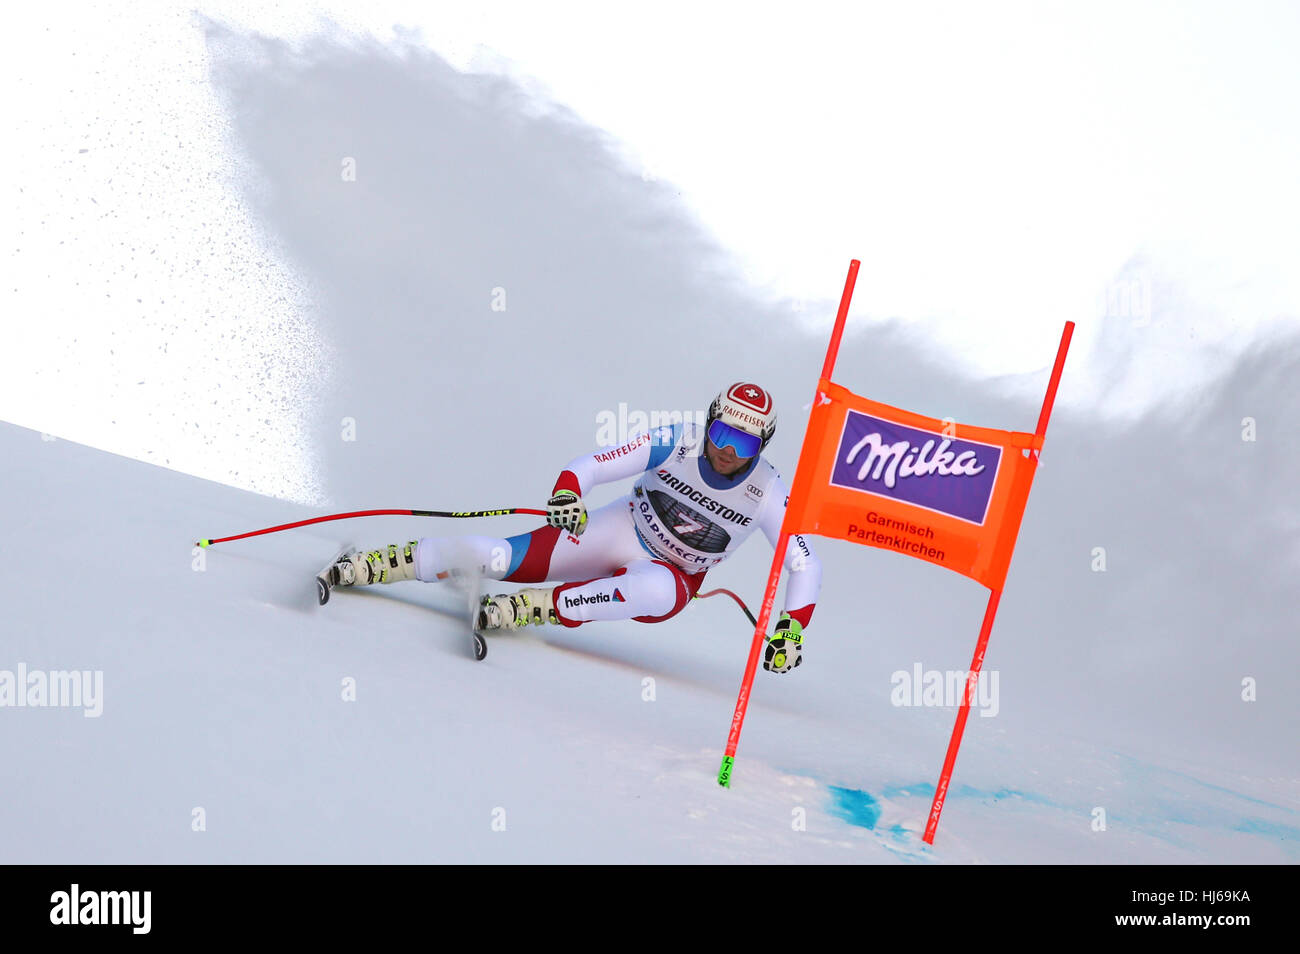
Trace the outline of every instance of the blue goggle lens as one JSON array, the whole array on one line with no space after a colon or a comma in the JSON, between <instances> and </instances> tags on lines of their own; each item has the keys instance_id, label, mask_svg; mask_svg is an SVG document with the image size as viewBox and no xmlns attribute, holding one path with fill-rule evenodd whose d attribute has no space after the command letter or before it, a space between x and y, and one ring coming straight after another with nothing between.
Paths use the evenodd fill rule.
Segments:
<instances>
[{"instance_id":1,"label":"blue goggle lens","mask_svg":"<svg viewBox=\"0 0 1300 954\"><path fill-rule=\"evenodd\" d=\"M715 419L710 425L708 431L708 437L719 450L730 446L739 458L748 458L757 455L761 447L762 442L760 437L738 429L726 424L720 420Z\"/></svg>"}]
</instances>

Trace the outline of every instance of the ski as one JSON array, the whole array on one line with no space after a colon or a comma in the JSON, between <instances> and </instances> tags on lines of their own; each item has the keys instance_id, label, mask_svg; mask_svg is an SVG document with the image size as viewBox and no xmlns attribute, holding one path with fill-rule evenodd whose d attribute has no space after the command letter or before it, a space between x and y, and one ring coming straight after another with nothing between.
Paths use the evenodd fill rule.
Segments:
<instances>
[{"instance_id":1,"label":"ski","mask_svg":"<svg viewBox=\"0 0 1300 954\"><path fill-rule=\"evenodd\" d=\"M474 659L480 661L486 657L488 646L485 638L478 628L478 618L480 602L479 587L480 575L460 572L448 572L443 579L465 595L469 615L470 647ZM317 596L320 605L325 605L329 600L332 590L338 581L335 565L345 556L357 552L354 545L349 544L341 548L316 576Z\"/></svg>"},{"instance_id":2,"label":"ski","mask_svg":"<svg viewBox=\"0 0 1300 954\"><path fill-rule=\"evenodd\" d=\"M479 628L479 609L481 601L480 591L481 577L476 573L465 576L463 581L470 617L471 650L476 661L481 661L486 657L488 649L486 638Z\"/></svg>"},{"instance_id":3,"label":"ski","mask_svg":"<svg viewBox=\"0 0 1300 954\"><path fill-rule=\"evenodd\" d=\"M354 545L349 544L340 549L331 560L316 576L317 593L319 604L324 605L328 602L332 589L338 580L335 565L346 555L355 551Z\"/></svg>"}]
</instances>

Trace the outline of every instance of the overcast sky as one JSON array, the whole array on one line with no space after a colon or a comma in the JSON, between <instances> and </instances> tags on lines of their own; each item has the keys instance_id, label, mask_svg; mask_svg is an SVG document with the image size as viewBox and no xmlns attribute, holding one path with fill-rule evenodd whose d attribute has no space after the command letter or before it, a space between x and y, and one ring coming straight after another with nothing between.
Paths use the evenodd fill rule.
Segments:
<instances>
[{"instance_id":1,"label":"overcast sky","mask_svg":"<svg viewBox=\"0 0 1300 954\"><path fill-rule=\"evenodd\" d=\"M1104 412L1135 411L1168 394L1192 389L1245 345L1299 315L1300 207L1296 50L1300 45L1300 11L1292 4L726 4L328 3L267 12L259 4L146 2L109 8L29 7L3 43L6 128L14 139L3 155L11 201L4 269L6 347L0 350L0 417L42 431L267 492L313 500L320 485L301 417L324 385L329 346L319 339L311 310L317 291L247 208L244 189L256 185L211 82L201 18L301 42L327 28L425 46L461 70L500 73L599 130L634 175L672 188L759 296L789 303L790 320L825 329L850 257L863 260L854 318L899 318L979 374L1031 376L1050 363L1063 320L1080 323L1064 402L1088 402ZM1150 372L1091 388L1089 369L1120 352ZM215 431L261 435L257 442L204 439ZM225 388L259 400L219 401ZM231 476L231 446L239 447L239 476Z\"/></svg>"}]
</instances>

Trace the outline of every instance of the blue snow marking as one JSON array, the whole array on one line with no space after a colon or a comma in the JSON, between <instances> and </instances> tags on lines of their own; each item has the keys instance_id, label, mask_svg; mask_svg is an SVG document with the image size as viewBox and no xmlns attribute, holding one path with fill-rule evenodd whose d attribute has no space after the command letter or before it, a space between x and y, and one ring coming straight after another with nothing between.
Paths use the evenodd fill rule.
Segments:
<instances>
[{"instance_id":1,"label":"blue snow marking","mask_svg":"<svg viewBox=\"0 0 1300 954\"><path fill-rule=\"evenodd\" d=\"M827 814L870 832L879 838L879 845L906 864L931 863L933 859L928 846L920 841L919 833L908 829L902 823L896 822L883 825L881 821L883 809L876 797L866 791L827 784L827 788L831 796L831 803L827 809ZM925 786L909 786L914 793Z\"/></svg>"},{"instance_id":2,"label":"blue snow marking","mask_svg":"<svg viewBox=\"0 0 1300 954\"><path fill-rule=\"evenodd\" d=\"M833 798L833 803L830 808L830 814L857 826L873 830L881 814L880 804L869 793L859 790L838 787L832 785L827 787Z\"/></svg>"},{"instance_id":3,"label":"blue snow marking","mask_svg":"<svg viewBox=\"0 0 1300 954\"><path fill-rule=\"evenodd\" d=\"M531 532L506 538L506 542L511 546L511 561L506 575L507 579L514 574L522 562L527 552L531 537Z\"/></svg>"},{"instance_id":4,"label":"blue snow marking","mask_svg":"<svg viewBox=\"0 0 1300 954\"><path fill-rule=\"evenodd\" d=\"M651 470L657 467L668 458L680 439L682 424L676 423L670 427L664 426L652 433L652 441L650 454L646 470Z\"/></svg>"},{"instance_id":5,"label":"blue snow marking","mask_svg":"<svg viewBox=\"0 0 1300 954\"><path fill-rule=\"evenodd\" d=\"M1108 820L1113 828L1126 829L1189 851L1205 851L1193 832L1219 831L1267 839L1291 859L1300 858L1300 827L1290 822L1297 816L1295 809L1195 778L1187 773L1152 765L1119 753L1112 753L1122 763L1126 781L1134 787L1123 802L1123 810L1108 811ZM918 800L927 805L936 791L934 781L920 780L912 783L883 785L878 797L857 789L827 785L832 801L827 813L882 836L883 845L907 861L924 860L909 850L915 835L897 824L879 828L883 802ZM949 789L948 799L971 803L1018 805L1025 809L1050 809L1060 819L1087 818L1092 801L1076 805L1077 795L1054 800L1039 793L1004 787L984 789L969 785L957 785ZM1188 793L1181 783L1192 783L1204 793L1220 797L1211 800ZM1260 816L1259 807L1285 814L1279 819Z\"/></svg>"},{"instance_id":6,"label":"blue snow marking","mask_svg":"<svg viewBox=\"0 0 1300 954\"><path fill-rule=\"evenodd\" d=\"M1110 818L1131 824L1137 829L1169 843L1186 846L1175 826L1186 826L1194 829L1227 831L1262 837L1274 842L1291 858L1300 857L1300 828L1286 822L1262 817L1250 808L1243 809L1242 804L1262 807L1290 818L1296 818L1296 809L1199 779L1185 772L1143 762L1124 753L1114 752L1114 756L1122 763L1130 781L1136 781L1145 791L1145 804L1138 807L1129 820L1112 813ZM1191 800L1189 795L1170 782L1170 778L1191 784L1225 798L1218 802Z\"/></svg>"},{"instance_id":7,"label":"blue snow marking","mask_svg":"<svg viewBox=\"0 0 1300 954\"><path fill-rule=\"evenodd\" d=\"M1005 799L1015 799L1028 803L1054 807L1062 806L1038 794L1005 788L994 790L981 790L968 785L962 785L950 789L947 797L997 801ZM922 797L926 799L933 799L935 788L934 782L926 782L887 786L882 792L882 797L891 799L901 797Z\"/></svg>"},{"instance_id":8,"label":"blue snow marking","mask_svg":"<svg viewBox=\"0 0 1300 954\"><path fill-rule=\"evenodd\" d=\"M1300 828L1256 818L1247 818L1231 828L1232 830L1244 833L1262 835L1280 841L1300 841Z\"/></svg>"},{"instance_id":9,"label":"blue snow marking","mask_svg":"<svg viewBox=\"0 0 1300 954\"><path fill-rule=\"evenodd\" d=\"M1280 805L1221 786L1203 781L1189 774L1162 766L1149 765L1123 753L1113 752L1116 759L1126 763L1130 770L1146 776L1162 773L1193 782L1197 785L1215 792L1232 796L1238 799L1258 805L1296 815L1296 810L1291 807Z\"/></svg>"},{"instance_id":10,"label":"blue snow marking","mask_svg":"<svg viewBox=\"0 0 1300 954\"><path fill-rule=\"evenodd\" d=\"M1204 790L1237 799L1250 805L1268 807L1296 816L1293 809L1198 779L1186 773L1145 763L1120 753L1112 753L1124 764L1128 780L1139 789L1129 800L1128 810L1110 810L1108 817L1112 826L1125 827L1184 849L1193 849L1197 846L1187 836L1188 829L1227 831L1266 838L1278 844L1289 857L1300 857L1300 827L1281 821L1261 817L1256 813L1244 814L1229 803L1219 804L1199 799L1189 801L1187 795L1168 781L1169 777L1194 784ZM949 790L948 799L993 803L1004 802L1050 809L1067 814L1087 814L1089 806L1051 799L1035 792L1007 788L983 789L961 784ZM881 799L914 798L931 800L935 791L933 781L920 781L910 784L892 784L881 789Z\"/></svg>"},{"instance_id":11,"label":"blue snow marking","mask_svg":"<svg viewBox=\"0 0 1300 954\"><path fill-rule=\"evenodd\" d=\"M882 846L905 863L924 863L930 860L928 848L917 839L916 833L908 830L899 822L878 829L883 809L877 799L865 791L828 785L832 800L827 813L852 825L868 830L879 837Z\"/></svg>"},{"instance_id":12,"label":"blue snow marking","mask_svg":"<svg viewBox=\"0 0 1300 954\"><path fill-rule=\"evenodd\" d=\"M891 799L901 797L918 797L933 798L935 786L933 782L917 782L919 783L886 786L882 792L882 796Z\"/></svg>"},{"instance_id":13,"label":"blue snow marking","mask_svg":"<svg viewBox=\"0 0 1300 954\"><path fill-rule=\"evenodd\" d=\"M1004 799L1014 799L1029 803L1058 808L1063 808L1060 804L1034 793L1020 791L1006 788L988 791L976 789L967 785L963 785L958 789L949 791L950 798L955 793L958 797L985 800L1000 801ZM933 787L931 787L931 798L933 795Z\"/></svg>"}]
</instances>

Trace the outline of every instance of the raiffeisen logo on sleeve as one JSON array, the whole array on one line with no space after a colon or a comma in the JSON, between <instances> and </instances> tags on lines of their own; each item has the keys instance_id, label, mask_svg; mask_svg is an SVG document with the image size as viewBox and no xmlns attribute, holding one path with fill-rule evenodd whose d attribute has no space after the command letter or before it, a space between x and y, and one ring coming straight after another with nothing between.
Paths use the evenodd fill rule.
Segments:
<instances>
[{"instance_id":1,"label":"raiffeisen logo on sleeve","mask_svg":"<svg viewBox=\"0 0 1300 954\"><path fill-rule=\"evenodd\" d=\"M979 525L984 523L1001 461L1001 447L947 436L942 433L914 428L849 409L829 482L833 485L901 501Z\"/></svg>"}]
</instances>

